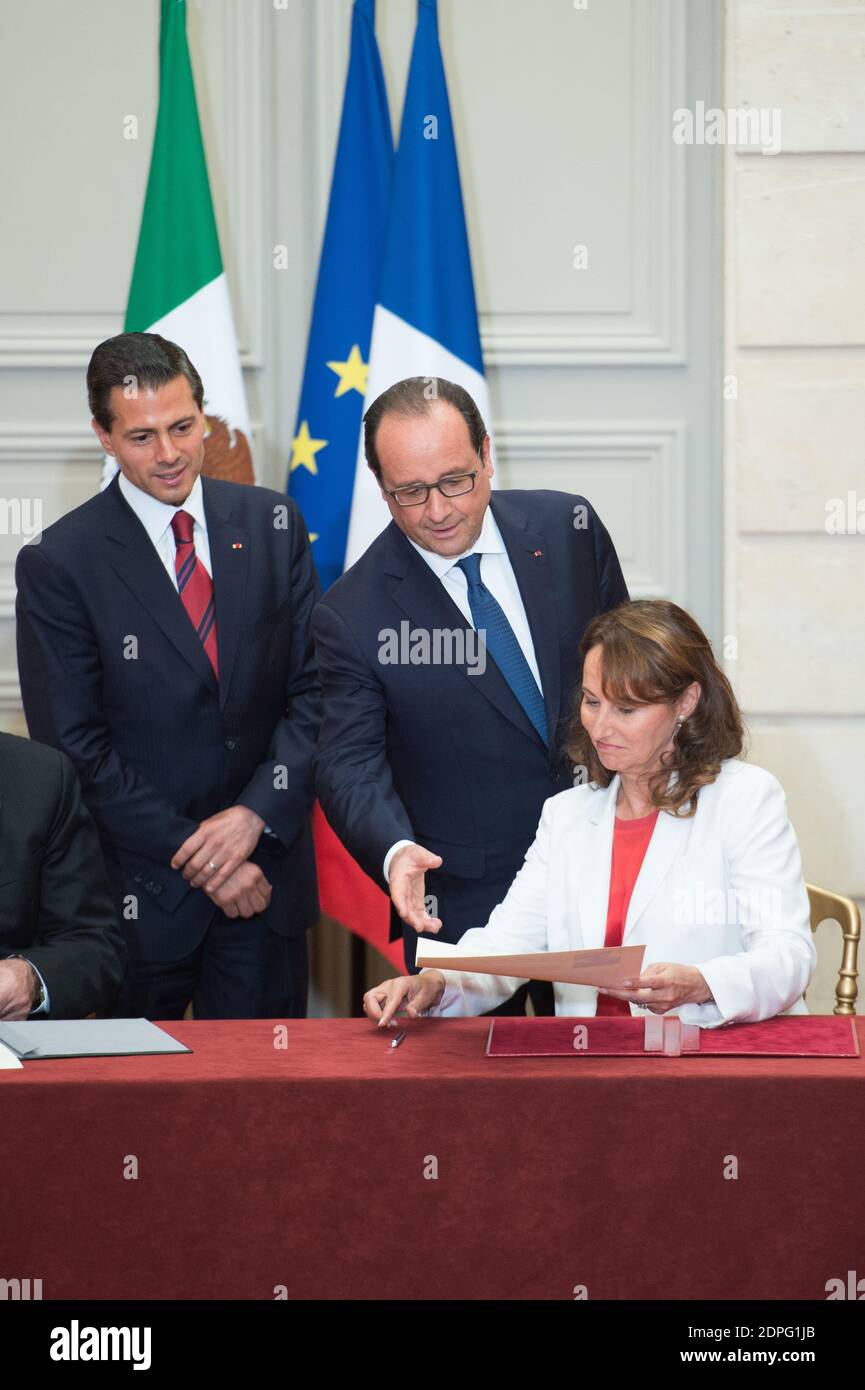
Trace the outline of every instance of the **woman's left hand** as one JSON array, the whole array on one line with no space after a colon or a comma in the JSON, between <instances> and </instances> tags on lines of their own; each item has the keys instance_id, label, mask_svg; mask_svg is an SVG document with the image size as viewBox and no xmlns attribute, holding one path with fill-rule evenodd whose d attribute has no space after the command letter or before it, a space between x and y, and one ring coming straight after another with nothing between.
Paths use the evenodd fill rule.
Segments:
<instances>
[{"instance_id":1,"label":"woman's left hand","mask_svg":"<svg viewBox=\"0 0 865 1390\"><path fill-rule=\"evenodd\" d=\"M599 989L599 994L606 994L647 1008L652 1013L663 1014L684 1003L705 1003L713 998L703 974L696 967L671 963L654 963L646 968L639 978L622 982L630 988L624 989Z\"/></svg>"}]
</instances>

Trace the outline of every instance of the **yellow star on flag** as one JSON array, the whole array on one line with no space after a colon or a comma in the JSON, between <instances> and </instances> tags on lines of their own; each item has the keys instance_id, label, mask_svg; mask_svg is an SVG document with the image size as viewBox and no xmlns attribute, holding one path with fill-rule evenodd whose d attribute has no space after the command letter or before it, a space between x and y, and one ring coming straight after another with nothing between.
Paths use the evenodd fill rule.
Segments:
<instances>
[{"instance_id":1,"label":"yellow star on flag","mask_svg":"<svg viewBox=\"0 0 865 1390\"><path fill-rule=\"evenodd\" d=\"M346 361L327 361L327 367L339 376L340 380L335 392L336 399L352 389L359 391L360 396L364 397L367 389L368 364L364 363L358 345L354 344Z\"/></svg>"},{"instance_id":2,"label":"yellow star on flag","mask_svg":"<svg viewBox=\"0 0 865 1390\"><path fill-rule=\"evenodd\" d=\"M308 537L311 544L315 542L319 537L319 533L308 533Z\"/></svg>"},{"instance_id":3,"label":"yellow star on flag","mask_svg":"<svg viewBox=\"0 0 865 1390\"><path fill-rule=\"evenodd\" d=\"M327 445L328 441L323 439L315 439L310 437L308 423L305 419L301 424L299 432L292 442L292 456L290 466L290 472L301 466L306 467L313 475L317 475L318 471L315 456L319 450Z\"/></svg>"}]
</instances>

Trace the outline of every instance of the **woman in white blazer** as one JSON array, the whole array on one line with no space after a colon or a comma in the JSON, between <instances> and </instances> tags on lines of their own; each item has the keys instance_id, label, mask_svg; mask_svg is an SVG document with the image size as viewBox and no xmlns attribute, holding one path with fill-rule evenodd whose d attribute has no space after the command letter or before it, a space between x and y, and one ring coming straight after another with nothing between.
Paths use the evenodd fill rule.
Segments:
<instances>
[{"instance_id":1,"label":"woman in white blazer","mask_svg":"<svg viewBox=\"0 0 865 1390\"><path fill-rule=\"evenodd\" d=\"M555 984L556 1014L583 1017L612 1011L670 1013L706 1027L808 1011L802 997L817 964L798 846L780 784L770 772L739 760L743 742L742 721L732 690L698 624L678 606L661 600L637 600L600 615L588 626L583 641L583 681L568 750L581 784L548 800L521 870L487 924L464 933L453 953L523 953L644 944L642 975L621 991L600 991L590 986ZM398 1010L441 1016L481 1015L510 997L522 980L485 974L425 969L419 974L386 981L364 996L365 1013L384 1027Z\"/></svg>"}]
</instances>

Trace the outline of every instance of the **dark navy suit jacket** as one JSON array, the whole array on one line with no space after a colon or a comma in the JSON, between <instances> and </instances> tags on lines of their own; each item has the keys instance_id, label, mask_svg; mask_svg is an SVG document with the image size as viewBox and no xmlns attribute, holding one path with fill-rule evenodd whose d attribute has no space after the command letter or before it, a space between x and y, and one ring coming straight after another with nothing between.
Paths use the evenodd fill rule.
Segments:
<instances>
[{"instance_id":1,"label":"dark navy suit jacket","mask_svg":"<svg viewBox=\"0 0 865 1390\"><path fill-rule=\"evenodd\" d=\"M490 504L510 558L529 622L545 699L549 750L491 659L482 674L469 674L469 664L382 664L382 633L408 620L412 629L467 629L466 620L433 572L393 521L316 607L312 620L325 705L317 755L316 789L329 823L369 876L386 888L381 866L388 850L398 839L410 839L443 856L442 868L426 875L426 892L435 895L443 925L438 940L457 941L466 929L485 925L494 906L503 898L535 834L544 799L573 784L573 774L561 747L579 676L578 645L589 619L629 597L615 551L602 522L582 497L539 491L493 491ZM406 927L407 957L413 963L416 934ZM398 939L404 927L392 909L391 939Z\"/></svg>"},{"instance_id":2,"label":"dark navy suit jacket","mask_svg":"<svg viewBox=\"0 0 865 1390\"><path fill-rule=\"evenodd\" d=\"M88 807L95 818L131 954L143 959L175 960L193 951L218 911L202 889L192 889L169 860L202 819L239 802L261 815L275 835L262 835L253 856L274 888L264 920L281 935L299 935L317 918L318 906L309 814L313 797L312 759L320 714L320 695L312 654L310 614L320 592L303 519L291 499L268 489L201 478L214 584L220 677L216 678L182 602L147 533L123 497L116 477L108 488L49 527L38 542L22 547L16 563L19 673L30 736L63 750L79 770Z\"/></svg>"}]
</instances>

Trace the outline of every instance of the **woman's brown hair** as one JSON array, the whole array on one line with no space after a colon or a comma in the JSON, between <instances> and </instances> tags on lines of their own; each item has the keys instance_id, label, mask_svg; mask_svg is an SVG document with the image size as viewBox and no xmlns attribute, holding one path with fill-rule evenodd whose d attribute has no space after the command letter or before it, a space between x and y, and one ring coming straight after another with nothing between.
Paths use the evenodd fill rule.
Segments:
<instances>
[{"instance_id":1,"label":"woman's brown hair","mask_svg":"<svg viewBox=\"0 0 865 1390\"><path fill-rule=\"evenodd\" d=\"M664 768L649 778L649 793L653 806L687 817L695 813L699 788L716 780L723 760L739 756L744 742L743 722L731 685L716 661L709 641L691 615L667 600L636 600L623 603L589 622L579 648L583 661L592 647L601 647L603 694L615 703L633 705L663 702L673 704L694 681L702 688L696 707L674 736L673 751L663 756ZM614 775L604 767L580 719L582 693L578 690L565 752L576 766L586 768L589 780L606 788ZM668 787L671 772L677 774Z\"/></svg>"}]
</instances>

